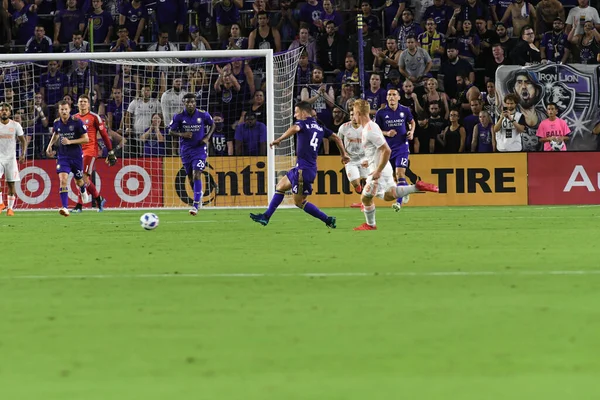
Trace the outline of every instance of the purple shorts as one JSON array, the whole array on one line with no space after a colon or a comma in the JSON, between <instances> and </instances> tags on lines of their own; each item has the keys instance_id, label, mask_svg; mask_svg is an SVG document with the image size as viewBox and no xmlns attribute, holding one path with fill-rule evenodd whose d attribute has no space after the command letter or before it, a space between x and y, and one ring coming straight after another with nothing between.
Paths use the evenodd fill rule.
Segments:
<instances>
[{"instance_id":1,"label":"purple shorts","mask_svg":"<svg viewBox=\"0 0 600 400\"><path fill-rule=\"evenodd\" d=\"M57 163L57 174L64 173L73 173L74 177L79 180L83 178L83 158L58 158Z\"/></svg>"},{"instance_id":2,"label":"purple shorts","mask_svg":"<svg viewBox=\"0 0 600 400\"><path fill-rule=\"evenodd\" d=\"M196 157L190 157L182 158L182 163L186 173L188 176L192 174L192 171L204 171L206 164L206 156L198 156Z\"/></svg>"},{"instance_id":3,"label":"purple shorts","mask_svg":"<svg viewBox=\"0 0 600 400\"><path fill-rule=\"evenodd\" d=\"M310 195L313 189L312 185L316 177L317 172L316 169L300 169L299 167L295 167L289 171L286 175L290 181L292 185L292 192L295 194L301 193L304 195ZM299 174L301 170L302 182L299 181Z\"/></svg>"},{"instance_id":4,"label":"purple shorts","mask_svg":"<svg viewBox=\"0 0 600 400\"><path fill-rule=\"evenodd\" d=\"M409 152L407 151L402 151L404 152L393 153L390 158L390 162L393 168L408 168L408 162Z\"/></svg>"}]
</instances>

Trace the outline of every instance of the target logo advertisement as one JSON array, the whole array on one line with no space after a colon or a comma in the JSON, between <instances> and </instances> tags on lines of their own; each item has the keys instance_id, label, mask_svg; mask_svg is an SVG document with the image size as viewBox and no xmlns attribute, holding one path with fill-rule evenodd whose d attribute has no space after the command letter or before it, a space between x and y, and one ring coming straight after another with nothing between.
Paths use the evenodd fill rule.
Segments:
<instances>
[{"instance_id":1,"label":"target logo advertisement","mask_svg":"<svg viewBox=\"0 0 600 400\"><path fill-rule=\"evenodd\" d=\"M163 205L162 196L163 174L162 159L142 160L138 161L129 159L124 165L120 162L111 168L102 162L95 163L96 172L94 180L97 188L106 199L108 207L159 207ZM21 208L56 208L60 206L59 192L59 180L56 171L56 160L41 160L32 165L28 165L22 168L20 172L21 181L15 187ZM79 191L72 176L69 176L69 198L73 206L77 201L77 195Z\"/></svg>"}]
</instances>

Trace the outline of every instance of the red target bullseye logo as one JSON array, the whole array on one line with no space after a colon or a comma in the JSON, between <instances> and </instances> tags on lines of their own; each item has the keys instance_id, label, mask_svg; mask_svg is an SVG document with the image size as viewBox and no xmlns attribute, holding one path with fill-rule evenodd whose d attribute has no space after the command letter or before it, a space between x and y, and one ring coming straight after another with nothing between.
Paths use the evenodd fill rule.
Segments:
<instances>
[{"instance_id":1,"label":"red target bullseye logo","mask_svg":"<svg viewBox=\"0 0 600 400\"><path fill-rule=\"evenodd\" d=\"M130 165L122 168L117 174L115 178L115 191L122 200L129 203L139 203L146 199L151 191L152 185L152 179L146 170L140 166Z\"/></svg>"},{"instance_id":2,"label":"red target bullseye logo","mask_svg":"<svg viewBox=\"0 0 600 400\"><path fill-rule=\"evenodd\" d=\"M47 173L41 168L33 166L34 167L27 167L20 171L21 183L14 186L19 199L25 203L33 205L42 203L47 199L52 189L51 179Z\"/></svg>"}]
</instances>

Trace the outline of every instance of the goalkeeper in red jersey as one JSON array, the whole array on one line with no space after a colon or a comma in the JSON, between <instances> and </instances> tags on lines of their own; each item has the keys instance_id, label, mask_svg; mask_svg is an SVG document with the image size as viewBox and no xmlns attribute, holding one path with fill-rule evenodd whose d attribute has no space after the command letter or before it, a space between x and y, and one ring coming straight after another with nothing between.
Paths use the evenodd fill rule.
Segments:
<instances>
[{"instance_id":1,"label":"goalkeeper in red jersey","mask_svg":"<svg viewBox=\"0 0 600 400\"><path fill-rule=\"evenodd\" d=\"M117 159L112 148L112 144L103 121L99 115L90 111L90 99L88 95L84 94L79 96L78 103L79 114L74 115L74 119L80 119L86 127L88 132L89 142L82 146L83 154L83 166L84 164L83 178L88 191L95 201L99 212L103 211L106 201L100 194L91 180L90 177L94 171L94 164L98 154L98 143L97 134L100 134L108 151L108 156L105 162L110 166L116 165ZM83 206L82 196L79 194L77 206L71 211L76 212L82 212Z\"/></svg>"}]
</instances>

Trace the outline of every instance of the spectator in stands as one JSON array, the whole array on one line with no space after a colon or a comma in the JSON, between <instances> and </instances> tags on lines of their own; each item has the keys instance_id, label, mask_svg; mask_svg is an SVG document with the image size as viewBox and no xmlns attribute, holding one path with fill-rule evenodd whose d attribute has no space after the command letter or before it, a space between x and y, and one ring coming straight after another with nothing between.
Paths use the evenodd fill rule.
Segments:
<instances>
[{"instance_id":1,"label":"spectator in stands","mask_svg":"<svg viewBox=\"0 0 600 400\"><path fill-rule=\"evenodd\" d=\"M49 122L48 115L49 115L47 106L43 101L43 97L41 93L37 93L34 95L33 110L33 129L34 153L37 158L43 158L45 152L44 150L47 146L49 138L48 135L49 131L48 130ZM27 148L29 148L29 142L32 138L27 136Z\"/></svg>"},{"instance_id":2,"label":"spectator in stands","mask_svg":"<svg viewBox=\"0 0 600 400\"><path fill-rule=\"evenodd\" d=\"M562 4L557 0L541 0L536 7L536 12L537 16L535 30L540 35L548 31L553 30L556 19L560 19L564 25L565 17L565 10Z\"/></svg>"},{"instance_id":3,"label":"spectator in stands","mask_svg":"<svg viewBox=\"0 0 600 400\"><path fill-rule=\"evenodd\" d=\"M386 83L389 79L389 72L393 69L398 70L398 63L401 53L398 49L396 38L392 36L388 36L386 40L386 51L373 47L370 49L375 57L373 68L376 71L383 71L383 78Z\"/></svg>"},{"instance_id":4,"label":"spectator in stands","mask_svg":"<svg viewBox=\"0 0 600 400\"><path fill-rule=\"evenodd\" d=\"M230 129L226 129L223 117L221 113L217 111L211 113L215 127L209 145L209 156L230 156L234 155L234 151L233 136Z\"/></svg>"},{"instance_id":5,"label":"spectator in stands","mask_svg":"<svg viewBox=\"0 0 600 400\"><path fill-rule=\"evenodd\" d=\"M489 7L485 5L479 0L467 0L461 7L459 12L457 14L455 13L457 22L456 23L456 31L464 30L463 25L465 21L470 21L472 26L474 26L476 22L477 18L483 18L487 25L491 30L492 26L492 20L491 16L489 12ZM447 33L451 36L450 32Z\"/></svg>"},{"instance_id":6,"label":"spectator in stands","mask_svg":"<svg viewBox=\"0 0 600 400\"><path fill-rule=\"evenodd\" d=\"M437 31L437 26L434 18L428 18L426 21L426 30L417 37L418 41L420 45L429 55L432 61L432 71L438 71L441 65L442 58L445 53L446 39L445 35Z\"/></svg>"},{"instance_id":7,"label":"spectator in stands","mask_svg":"<svg viewBox=\"0 0 600 400\"><path fill-rule=\"evenodd\" d=\"M369 87L365 89L364 99L367 100L370 106L370 114L373 119L378 110L384 108L387 104L387 90L381 87L382 83L382 76L378 73L375 72L371 74L369 81Z\"/></svg>"},{"instance_id":8,"label":"spectator in stands","mask_svg":"<svg viewBox=\"0 0 600 400\"><path fill-rule=\"evenodd\" d=\"M516 44L519 39L511 38L508 34L507 27L501 22L496 23L496 33L499 39L499 43L503 46L504 50L504 54L508 57L508 56Z\"/></svg>"},{"instance_id":9,"label":"spectator in stands","mask_svg":"<svg viewBox=\"0 0 600 400\"><path fill-rule=\"evenodd\" d=\"M480 68L485 67L487 61L491 56L491 48L494 43L498 43L499 38L495 30L491 29L488 29L487 21L483 17L478 17L475 23L475 34L479 37L480 41L480 53L476 59L476 66Z\"/></svg>"},{"instance_id":10,"label":"spectator in stands","mask_svg":"<svg viewBox=\"0 0 600 400\"><path fill-rule=\"evenodd\" d=\"M471 100L480 98L480 92L479 90L470 79L469 74L457 74L455 80L456 78L456 85L457 93L455 98L451 98L450 103L451 110L453 108L460 109L461 113L461 119L467 115L470 110L470 102Z\"/></svg>"},{"instance_id":11,"label":"spectator in stands","mask_svg":"<svg viewBox=\"0 0 600 400\"><path fill-rule=\"evenodd\" d=\"M402 13L402 23L392 34L397 38L398 46L400 50L404 51L407 47L406 42L407 37L410 35L417 37L424 32L423 28L418 24L414 21L414 17L413 12L409 9L404 9Z\"/></svg>"},{"instance_id":12,"label":"spectator in stands","mask_svg":"<svg viewBox=\"0 0 600 400\"><path fill-rule=\"evenodd\" d=\"M200 105L204 104L205 98L210 91L210 77L209 79L203 67L197 66L191 66L188 71L187 87L186 89L187 91L196 95L197 104Z\"/></svg>"},{"instance_id":13,"label":"spectator in stands","mask_svg":"<svg viewBox=\"0 0 600 400\"><path fill-rule=\"evenodd\" d=\"M438 74L438 82L440 83L443 90L448 96L450 99L456 97L456 78L457 74L468 75L471 82L475 81L475 73L473 68L469 62L458 57L458 45L455 43L449 43L446 52L448 57L446 61L443 61Z\"/></svg>"},{"instance_id":14,"label":"spectator in stands","mask_svg":"<svg viewBox=\"0 0 600 400\"><path fill-rule=\"evenodd\" d=\"M363 23L369 25L369 32L376 32L381 33L381 24L379 18L375 15L372 14L372 9L369 0L361 0L360 4L361 10L363 17Z\"/></svg>"},{"instance_id":15,"label":"spectator in stands","mask_svg":"<svg viewBox=\"0 0 600 400\"><path fill-rule=\"evenodd\" d=\"M248 49L273 49L274 52L281 52L281 39L279 31L275 28L271 27L269 21L269 17L266 11L262 11L257 14L258 27L250 33L248 41ZM255 81L256 88L261 89L265 71L265 63L263 58L259 58L254 60L251 66L255 75L254 83Z\"/></svg>"},{"instance_id":16,"label":"spectator in stands","mask_svg":"<svg viewBox=\"0 0 600 400\"><path fill-rule=\"evenodd\" d=\"M454 154L457 153L463 153L465 149L466 133L465 129L460 123L460 111L456 109L451 109L450 114L450 123L442 132L437 139L441 145L444 153Z\"/></svg>"},{"instance_id":17,"label":"spectator in stands","mask_svg":"<svg viewBox=\"0 0 600 400\"><path fill-rule=\"evenodd\" d=\"M167 83L166 80L166 72L154 64L148 64L140 69L138 69L139 73L140 85L149 87L151 92L151 97L156 99L160 99L162 95L166 90Z\"/></svg>"},{"instance_id":18,"label":"spectator in stands","mask_svg":"<svg viewBox=\"0 0 600 400\"><path fill-rule=\"evenodd\" d=\"M240 24L240 17L239 10L243 8L243 0L213 0L213 16L215 17L217 25L217 32L219 43L227 43L228 36L233 24Z\"/></svg>"},{"instance_id":19,"label":"spectator in stands","mask_svg":"<svg viewBox=\"0 0 600 400\"><path fill-rule=\"evenodd\" d=\"M317 117L324 125L331 125L332 117L331 109L333 108L335 100L335 93L332 86L328 85L324 82L324 70L319 66L315 66L312 75L311 84L301 90L301 101L305 101L312 104L314 110L316 111Z\"/></svg>"},{"instance_id":20,"label":"spectator in stands","mask_svg":"<svg viewBox=\"0 0 600 400\"><path fill-rule=\"evenodd\" d=\"M261 90L257 90L254 94L252 104L244 111L242 113L240 117L239 123L243 122L247 113L253 113L256 117L257 121L262 123L267 124L267 116L266 109L264 92Z\"/></svg>"},{"instance_id":21,"label":"spectator in stands","mask_svg":"<svg viewBox=\"0 0 600 400\"><path fill-rule=\"evenodd\" d=\"M332 71L335 76L340 72L344 65L344 61L348 46L346 39L338 32L334 21L329 20L325 22L325 30L326 34L320 35L317 41L317 63L326 71Z\"/></svg>"},{"instance_id":22,"label":"spectator in stands","mask_svg":"<svg viewBox=\"0 0 600 400\"><path fill-rule=\"evenodd\" d=\"M357 98L355 91L355 85L351 83L343 83L340 95L336 98L336 102L337 106L343 108L348 114L352 108L348 107L349 102L354 102Z\"/></svg>"},{"instance_id":23,"label":"spectator in stands","mask_svg":"<svg viewBox=\"0 0 600 400\"><path fill-rule=\"evenodd\" d=\"M431 113L429 105L434 104L438 104L438 114L442 115L444 119L449 119L449 114L448 97L446 93L438 91L438 81L434 78L430 77L425 83L425 93L422 97L422 101L421 103L424 109Z\"/></svg>"},{"instance_id":24,"label":"spectator in stands","mask_svg":"<svg viewBox=\"0 0 600 400\"><path fill-rule=\"evenodd\" d=\"M112 96L107 105L107 127L122 135L123 131L123 112L125 108L123 101L122 89L119 87L112 87Z\"/></svg>"},{"instance_id":25,"label":"spectator in stands","mask_svg":"<svg viewBox=\"0 0 600 400\"><path fill-rule=\"evenodd\" d=\"M401 89L402 85L401 80L401 75L399 71L395 69L391 69L389 73L388 78L389 78L387 82L386 90L389 90L393 88Z\"/></svg>"},{"instance_id":26,"label":"spectator in stands","mask_svg":"<svg viewBox=\"0 0 600 400\"><path fill-rule=\"evenodd\" d=\"M299 21L306 23L309 28L310 34L316 35L323 24L322 18L325 13L321 0L307 0L307 2L300 8L299 13Z\"/></svg>"},{"instance_id":27,"label":"spectator in stands","mask_svg":"<svg viewBox=\"0 0 600 400\"><path fill-rule=\"evenodd\" d=\"M252 27L256 27L258 22L258 17L257 19L258 13L265 11L264 12L270 13L269 4L265 1L267 0L255 0L252 4L252 9L254 13L254 15L250 20L250 24Z\"/></svg>"},{"instance_id":28,"label":"spectator in stands","mask_svg":"<svg viewBox=\"0 0 600 400\"><path fill-rule=\"evenodd\" d=\"M178 49L177 45L169 41L170 34L169 33L169 28L161 27L159 33L158 38L158 42L152 44L148 46L147 51L177 51Z\"/></svg>"},{"instance_id":29,"label":"spectator in stands","mask_svg":"<svg viewBox=\"0 0 600 400\"><path fill-rule=\"evenodd\" d=\"M185 0L161 0L156 2L154 8L156 20L160 31L166 30L169 37L168 39L172 42L178 42L180 36L183 32L187 19L187 8ZM230 30L227 27L226 33Z\"/></svg>"},{"instance_id":30,"label":"spectator in stands","mask_svg":"<svg viewBox=\"0 0 600 400\"><path fill-rule=\"evenodd\" d=\"M316 64L309 61L308 55L306 52L302 52L300 56L296 72L295 87L298 96L301 89L306 85L310 84L312 76L312 72Z\"/></svg>"},{"instance_id":31,"label":"spectator in stands","mask_svg":"<svg viewBox=\"0 0 600 400\"><path fill-rule=\"evenodd\" d=\"M363 34L363 57L365 69L371 68L374 64L375 57L372 50L374 48L381 51L382 41L381 37L379 33L370 31L368 25L364 24L362 28ZM352 34L349 39L349 51L354 55L358 56L358 52L359 40L357 34Z\"/></svg>"},{"instance_id":32,"label":"spectator in stands","mask_svg":"<svg viewBox=\"0 0 600 400\"><path fill-rule=\"evenodd\" d=\"M116 29L120 39L119 31L123 25L128 33L128 37L132 39L136 44L140 44L140 39L149 17L147 8L143 5L141 0L131 0L131 2L123 2L119 11L119 27Z\"/></svg>"},{"instance_id":33,"label":"spectator in stands","mask_svg":"<svg viewBox=\"0 0 600 400\"><path fill-rule=\"evenodd\" d=\"M503 46L499 43L495 43L492 47L492 58L488 59L485 67L484 78L486 82L491 80L495 80L496 70L502 65L511 65L510 61L505 57L505 50Z\"/></svg>"},{"instance_id":34,"label":"spectator in stands","mask_svg":"<svg viewBox=\"0 0 600 400\"><path fill-rule=\"evenodd\" d=\"M38 22L37 5L27 3L23 0L12 0L12 4L14 8L12 15L13 22L16 28L15 43L19 45L25 45L30 38L34 35L35 29Z\"/></svg>"},{"instance_id":35,"label":"spectator in stands","mask_svg":"<svg viewBox=\"0 0 600 400\"><path fill-rule=\"evenodd\" d=\"M483 110L478 114L478 122L473 129L473 132L471 144L471 152L484 153L490 153L496 151L495 135L492 133L493 125L490 115L487 111Z\"/></svg>"},{"instance_id":36,"label":"spectator in stands","mask_svg":"<svg viewBox=\"0 0 600 400\"><path fill-rule=\"evenodd\" d=\"M412 115L416 115L419 113L424 112L420 105L417 94L415 92L415 87L412 81L406 79L402 85L402 89L399 100L399 104L409 108L411 111Z\"/></svg>"},{"instance_id":37,"label":"spectator in stands","mask_svg":"<svg viewBox=\"0 0 600 400\"><path fill-rule=\"evenodd\" d=\"M288 42L293 40L298 30L298 24L295 18L293 9L290 0L282 0L280 3L280 10L272 12L271 17L270 16L272 24L280 33L282 42Z\"/></svg>"},{"instance_id":38,"label":"spectator in stands","mask_svg":"<svg viewBox=\"0 0 600 400\"><path fill-rule=\"evenodd\" d=\"M132 73L132 69L130 65L124 64L120 72L115 75L113 83L113 89L117 88L122 89L123 103L123 108L126 110L133 99L139 96L140 90L140 83L138 75Z\"/></svg>"},{"instance_id":39,"label":"spectator in stands","mask_svg":"<svg viewBox=\"0 0 600 400\"><path fill-rule=\"evenodd\" d=\"M344 20L342 16L338 11L334 9L333 5L332 0L323 0L323 6L324 12L321 16L322 23L318 33L322 34L326 33L327 22L330 21L334 22L337 31L340 35L344 35L345 31L344 26Z\"/></svg>"},{"instance_id":40,"label":"spectator in stands","mask_svg":"<svg viewBox=\"0 0 600 400\"><path fill-rule=\"evenodd\" d=\"M513 32L511 36L516 37L521 33L525 26L529 26L533 30L537 19L535 7L531 4L523 0L515 0L514 3L509 6L501 20L505 25L509 19L512 21Z\"/></svg>"},{"instance_id":41,"label":"spectator in stands","mask_svg":"<svg viewBox=\"0 0 600 400\"><path fill-rule=\"evenodd\" d=\"M140 140L143 144L143 155L146 157L162 157L166 156L166 149L165 130L162 118L159 113L154 113L151 118L151 126L140 136Z\"/></svg>"},{"instance_id":42,"label":"spectator in stands","mask_svg":"<svg viewBox=\"0 0 600 400\"><path fill-rule=\"evenodd\" d=\"M83 35L81 31L74 31L72 35L72 41L69 42L65 49L64 53L85 53L90 51L89 42L83 39Z\"/></svg>"},{"instance_id":43,"label":"spectator in stands","mask_svg":"<svg viewBox=\"0 0 600 400\"><path fill-rule=\"evenodd\" d=\"M502 152L518 152L522 151L522 135L525 130L525 117L519 112L516 109L518 98L515 94L511 93L505 96L503 110L493 128L493 132L495 137L496 147L497 151Z\"/></svg>"},{"instance_id":44,"label":"spectator in stands","mask_svg":"<svg viewBox=\"0 0 600 400\"><path fill-rule=\"evenodd\" d=\"M198 27L194 25L189 27L190 42L186 44L185 51L199 51L212 50L210 45L206 38L200 35ZM189 63L201 63L204 59L200 57L196 58L187 59Z\"/></svg>"},{"instance_id":45,"label":"spectator in stands","mask_svg":"<svg viewBox=\"0 0 600 400\"><path fill-rule=\"evenodd\" d=\"M129 40L129 32L127 28L123 25L119 25L117 29L118 39L110 44L110 52L130 52L135 50L137 46L135 41Z\"/></svg>"},{"instance_id":46,"label":"spectator in stands","mask_svg":"<svg viewBox=\"0 0 600 400\"><path fill-rule=\"evenodd\" d=\"M430 153L444 153L442 144L437 139L440 134L444 131L447 126L449 122L449 116L447 119L442 117L440 114L440 109L439 104L435 103L431 103L429 106L429 115L430 115L428 123L432 130L431 134L435 141L432 150L431 147L431 142L429 147L430 149Z\"/></svg>"},{"instance_id":47,"label":"spectator in stands","mask_svg":"<svg viewBox=\"0 0 600 400\"><path fill-rule=\"evenodd\" d=\"M42 24L37 24L35 28L35 34L29 40L26 44L25 49L25 53L52 53L53 51L52 39L45 35L45 29Z\"/></svg>"},{"instance_id":48,"label":"spectator in stands","mask_svg":"<svg viewBox=\"0 0 600 400\"><path fill-rule=\"evenodd\" d=\"M504 15L509 6L513 3L513 0L491 0L490 3L490 14L494 23L495 24L499 23Z\"/></svg>"},{"instance_id":49,"label":"spectator in stands","mask_svg":"<svg viewBox=\"0 0 600 400\"><path fill-rule=\"evenodd\" d=\"M589 0L578 0L578 6L571 9L567 17L566 22L566 32L569 33L574 27L574 21L578 21L577 27L575 27L576 31L575 30L574 35L584 35L584 21L592 21L596 29L600 29L600 18L597 9L589 6Z\"/></svg>"},{"instance_id":50,"label":"spectator in stands","mask_svg":"<svg viewBox=\"0 0 600 400\"><path fill-rule=\"evenodd\" d=\"M114 21L110 12L103 9L103 4L102 0L92 0L92 4L93 10L90 16L91 22L93 29L93 44L110 44L110 41L113 34L113 27ZM86 33L89 33L90 26L88 25L86 29Z\"/></svg>"},{"instance_id":51,"label":"spectator in stands","mask_svg":"<svg viewBox=\"0 0 600 400\"><path fill-rule=\"evenodd\" d=\"M267 132L265 124L256 121L256 116L252 113L248 112L245 116L244 122L236 126L234 139L235 147L235 154L238 156L265 156L267 149Z\"/></svg>"},{"instance_id":52,"label":"spectator in stands","mask_svg":"<svg viewBox=\"0 0 600 400\"><path fill-rule=\"evenodd\" d=\"M473 32L471 20L465 20L462 24L462 30L458 31L454 29L454 24L451 22L448 29L448 34L451 36L455 36L458 44L459 57L468 61L473 67L475 64L475 58L480 54L480 40L477 34Z\"/></svg>"},{"instance_id":53,"label":"spectator in stands","mask_svg":"<svg viewBox=\"0 0 600 400\"><path fill-rule=\"evenodd\" d=\"M310 36L308 27L302 23L298 34L298 38L293 41L289 47L289 51L299 47L304 47L304 51L307 53L309 61L316 63L317 61L317 49L315 40Z\"/></svg>"},{"instance_id":54,"label":"spectator in stands","mask_svg":"<svg viewBox=\"0 0 600 400\"><path fill-rule=\"evenodd\" d=\"M226 66L221 68L217 65L216 67L219 75L214 85L214 92L218 99L219 109L222 111L226 126L235 129L242 111L244 102L243 93L241 93L241 87L235 76L232 75L230 66Z\"/></svg>"},{"instance_id":55,"label":"spectator in stands","mask_svg":"<svg viewBox=\"0 0 600 400\"><path fill-rule=\"evenodd\" d=\"M465 116L463 120L463 125L465 129L466 133L466 139L465 152L471 152L471 145L473 138L474 127L478 124L480 112L482 111L482 102L480 98L475 98L470 100L470 108L471 114Z\"/></svg>"},{"instance_id":56,"label":"spectator in stands","mask_svg":"<svg viewBox=\"0 0 600 400\"><path fill-rule=\"evenodd\" d=\"M125 135L131 145L129 149L129 154L135 156L142 153L142 147L139 138L143 135L147 128L151 124L152 116L156 113L160 112L160 105L158 101L151 97L151 92L150 87L146 86L141 88L142 97L134 99L129 105L124 118ZM134 119L132 126L131 121L132 115Z\"/></svg>"},{"instance_id":57,"label":"spectator in stands","mask_svg":"<svg viewBox=\"0 0 600 400\"><path fill-rule=\"evenodd\" d=\"M76 8L80 10L85 14L91 9L91 1L89 0L76 0ZM66 8L67 8L68 4L68 0L57 0L56 3L56 9L60 11Z\"/></svg>"},{"instance_id":58,"label":"spectator in stands","mask_svg":"<svg viewBox=\"0 0 600 400\"><path fill-rule=\"evenodd\" d=\"M226 48L229 49L248 49L248 38L241 36L241 26L237 23L231 24L230 33Z\"/></svg>"},{"instance_id":59,"label":"spectator in stands","mask_svg":"<svg viewBox=\"0 0 600 400\"><path fill-rule=\"evenodd\" d=\"M89 95L92 89L89 83L92 83L94 90L100 92L97 73L93 72L89 69L89 62L86 60L79 60L74 63L76 63L76 67L70 76L69 83L69 94L71 95L73 102L77 102L80 95L85 94Z\"/></svg>"},{"instance_id":60,"label":"spectator in stands","mask_svg":"<svg viewBox=\"0 0 600 400\"><path fill-rule=\"evenodd\" d=\"M78 109L77 102L73 102L72 96L68 94L64 96L63 96L62 100L66 101L69 105L71 109L70 114L73 115L77 114L78 113Z\"/></svg>"},{"instance_id":61,"label":"spectator in stands","mask_svg":"<svg viewBox=\"0 0 600 400\"><path fill-rule=\"evenodd\" d=\"M38 9L37 11L39 15L44 15L53 14L56 10L57 6L57 2L54 0L39 0L41 1L36 1L37 6L38 4Z\"/></svg>"},{"instance_id":62,"label":"spectator in stands","mask_svg":"<svg viewBox=\"0 0 600 400\"><path fill-rule=\"evenodd\" d=\"M40 78L40 92L44 101L49 107L49 112L48 116L52 122L57 115L56 112L56 104L68 93L69 87L69 80L67 76L61 72L59 70L57 61L48 61L48 72L41 75Z\"/></svg>"},{"instance_id":63,"label":"spectator in stands","mask_svg":"<svg viewBox=\"0 0 600 400\"><path fill-rule=\"evenodd\" d=\"M160 99L160 104L163 117L167 121L172 121L175 114L181 112L183 102L183 98L187 93L183 88L183 81L181 77L175 77L172 81L172 87L163 93Z\"/></svg>"},{"instance_id":64,"label":"spectator in stands","mask_svg":"<svg viewBox=\"0 0 600 400\"><path fill-rule=\"evenodd\" d=\"M552 30L547 32L543 33L540 45L541 62L544 63L548 62L561 63L566 63L571 53L570 48L571 48L571 44L568 39L568 35L564 31L564 22L560 18L556 18L552 26Z\"/></svg>"},{"instance_id":65,"label":"spectator in stands","mask_svg":"<svg viewBox=\"0 0 600 400\"><path fill-rule=\"evenodd\" d=\"M254 75L252 70L247 60L242 60L238 59L230 62L230 70L232 74L237 80L241 87L240 92L242 95L244 101L249 101L254 95L256 88L254 82Z\"/></svg>"},{"instance_id":66,"label":"spectator in stands","mask_svg":"<svg viewBox=\"0 0 600 400\"><path fill-rule=\"evenodd\" d=\"M398 65L400 73L408 80L412 82L414 86L420 89L423 85L423 81L428 79L430 77L429 72L432 67L432 61L427 51L422 48L417 46L416 36L410 35L406 37L407 43L407 49L400 56Z\"/></svg>"},{"instance_id":67,"label":"spectator in stands","mask_svg":"<svg viewBox=\"0 0 600 400\"><path fill-rule=\"evenodd\" d=\"M483 110L489 112L492 123L495 124L497 120L498 111L496 101L497 103L495 85L495 80L491 80L487 81L486 86L486 91L481 93L482 102Z\"/></svg>"},{"instance_id":68,"label":"spectator in stands","mask_svg":"<svg viewBox=\"0 0 600 400\"><path fill-rule=\"evenodd\" d=\"M576 46L576 49L574 53L574 57L579 63L586 64L597 64L600 60L599 56L600 52L600 34L596 29L592 21L585 21L583 34L573 34L578 31L579 22L574 19L573 29L571 29L567 38L569 42Z\"/></svg>"},{"instance_id":69,"label":"spectator in stands","mask_svg":"<svg viewBox=\"0 0 600 400\"><path fill-rule=\"evenodd\" d=\"M511 51L510 58L514 65L522 65L522 66L538 64L541 62L541 57L540 50L534 45L535 33L532 27L528 25L525 25L521 34L521 38Z\"/></svg>"},{"instance_id":70,"label":"spectator in stands","mask_svg":"<svg viewBox=\"0 0 600 400\"><path fill-rule=\"evenodd\" d=\"M432 5L427 8L422 16L424 21L428 21L429 19L433 19L436 25L436 30L440 33L446 35L449 21L452 16L454 12L453 8L446 4L446 0L434 0Z\"/></svg>"},{"instance_id":71,"label":"spectator in stands","mask_svg":"<svg viewBox=\"0 0 600 400\"><path fill-rule=\"evenodd\" d=\"M337 133L339 129L339 127L345 123L347 121L346 116L345 110L337 106L333 108L332 113L333 117L332 126L332 131L336 132Z\"/></svg>"},{"instance_id":72,"label":"spectator in stands","mask_svg":"<svg viewBox=\"0 0 600 400\"><path fill-rule=\"evenodd\" d=\"M12 38L11 21L11 16L6 9L0 6L0 54L10 52L10 46Z\"/></svg>"},{"instance_id":73,"label":"spectator in stands","mask_svg":"<svg viewBox=\"0 0 600 400\"><path fill-rule=\"evenodd\" d=\"M84 13L77 9L77 0L67 0L67 8L59 11L55 14L54 21L54 45L55 47L62 43L63 44L67 44L72 38L75 31L83 32L85 28L85 20Z\"/></svg>"}]
</instances>

